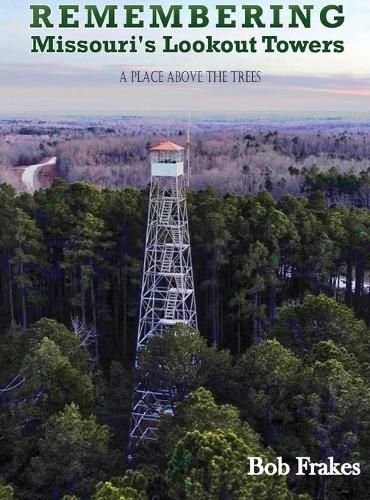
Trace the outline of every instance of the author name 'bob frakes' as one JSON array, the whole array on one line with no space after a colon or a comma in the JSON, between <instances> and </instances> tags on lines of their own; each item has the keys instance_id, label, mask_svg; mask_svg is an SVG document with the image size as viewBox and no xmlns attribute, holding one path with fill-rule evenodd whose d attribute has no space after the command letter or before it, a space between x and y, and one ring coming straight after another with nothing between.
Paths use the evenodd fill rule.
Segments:
<instances>
[{"instance_id":1,"label":"author name 'bob frakes'","mask_svg":"<svg viewBox=\"0 0 370 500\"><path fill-rule=\"evenodd\" d=\"M347 463L341 464L335 461L333 457L329 457L327 462L321 463L312 462L310 457L296 457L295 475L300 476L359 476L361 473L361 467L360 463ZM276 462L264 463L261 457L248 457L249 465L249 471L248 475L255 476L265 475L270 476L280 475L281 476L288 476L291 472L291 468L289 464L285 463L281 457L277 457Z\"/></svg>"}]
</instances>

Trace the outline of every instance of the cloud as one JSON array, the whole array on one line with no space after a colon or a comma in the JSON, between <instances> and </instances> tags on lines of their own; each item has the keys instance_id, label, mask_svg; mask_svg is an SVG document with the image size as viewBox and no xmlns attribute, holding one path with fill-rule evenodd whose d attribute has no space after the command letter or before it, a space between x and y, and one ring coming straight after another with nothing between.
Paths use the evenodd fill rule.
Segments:
<instances>
[{"instance_id":1,"label":"cloud","mask_svg":"<svg viewBox=\"0 0 370 500\"><path fill-rule=\"evenodd\" d=\"M303 76L289 75L270 75L268 79L275 87L280 88L284 87L289 88L299 89L306 92L312 92L327 93L335 95L362 96L370 96L370 76L358 76L346 74L340 75Z\"/></svg>"},{"instance_id":2,"label":"cloud","mask_svg":"<svg viewBox=\"0 0 370 500\"><path fill-rule=\"evenodd\" d=\"M102 66L90 65L73 65L48 63L46 64L14 64L0 65L0 86L15 85L20 85L25 87L50 86L48 87L61 86L100 86L103 84L112 83L113 70Z\"/></svg>"},{"instance_id":3,"label":"cloud","mask_svg":"<svg viewBox=\"0 0 370 500\"><path fill-rule=\"evenodd\" d=\"M186 110L197 110L207 112L220 112L233 111L248 112L285 111L289 113L296 111L359 111L370 108L370 76L358 76L349 74L304 76L300 75L280 75L269 73L263 74L263 82L254 84L164 84L156 85L119 83L122 70L129 74L131 70L149 71L162 68L122 65L94 65L40 64L36 65L20 64L0 65L0 108L3 115L52 113L57 114L107 114L145 112L162 112Z\"/></svg>"},{"instance_id":4,"label":"cloud","mask_svg":"<svg viewBox=\"0 0 370 500\"><path fill-rule=\"evenodd\" d=\"M168 68L159 66L114 64L104 65L84 64L72 65L56 63L45 63L41 64L0 64L0 86L15 85L36 86L40 85L57 86L88 86L100 87L103 83L110 84L116 83L118 78L123 70L127 74L135 70L145 71L164 70L167 74ZM265 73L265 85L277 87L291 87L322 91L351 91L355 90L368 91L370 87L370 74L366 76L361 76L350 74L338 74L306 75ZM243 68L235 67L234 70L240 70ZM179 69L175 65L173 70Z\"/></svg>"}]
</instances>

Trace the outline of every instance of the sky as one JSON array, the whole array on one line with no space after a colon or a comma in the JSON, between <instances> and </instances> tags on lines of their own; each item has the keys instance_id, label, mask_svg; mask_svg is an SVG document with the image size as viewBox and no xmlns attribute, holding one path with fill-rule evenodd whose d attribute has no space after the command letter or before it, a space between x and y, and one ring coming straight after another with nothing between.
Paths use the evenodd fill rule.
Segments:
<instances>
[{"instance_id":1,"label":"sky","mask_svg":"<svg viewBox=\"0 0 370 500\"><path fill-rule=\"evenodd\" d=\"M52 20L58 25L58 6L62 3L84 5L82 1L60 0L27 1L23 0L0 0L0 116L22 116L111 114L133 114L157 112L189 112L221 113L225 112L266 113L270 112L354 113L370 112L370 0L313 0L313 25L311 29L247 29L239 28L227 30L211 28L204 30L150 30L66 29L32 30L30 4L48 4L53 10ZM176 40L197 39L210 35L218 39L244 40L254 36L275 35L283 39L344 40L345 50L343 54L265 54L261 51L256 54L164 54L160 52L153 54L31 54L31 35L61 35L67 39L102 40L125 39L133 34L159 41L163 34L173 35ZM166 72L173 70L254 70L262 72L262 82L257 84L206 84L168 85L121 84L120 77L123 70L127 75L132 69L141 71L162 70ZM319 21L320 9L329 4L343 4L346 20L342 28L335 29L324 28ZM207 5L213 13L215 0L190 1L186 0L164 1L160 3L165 7L173 3L183 4L185 13L188 3ZM285 7L294 2L263 0L251 2L264 8L267 23L271 18L269 4L281 4ZM222 0L221 4L234 4L241 13L241 5L251 3L245 0ZM93 0L97 6L115 3L121 9L125 2ZM147 1L131 0L125 3L149 5ZM80 21L82 25L85 18L81 7ZM296 0L297 4L303 5L309 2Z\"/></svg>"}]
</instances>

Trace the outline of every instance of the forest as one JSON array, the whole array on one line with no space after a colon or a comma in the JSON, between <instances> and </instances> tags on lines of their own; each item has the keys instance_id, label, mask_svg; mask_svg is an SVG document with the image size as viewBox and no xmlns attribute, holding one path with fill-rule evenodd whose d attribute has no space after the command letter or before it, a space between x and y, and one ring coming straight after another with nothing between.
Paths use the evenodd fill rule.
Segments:
<instances>
[{"instance_id":1,"label":"forest","mask_svg":"<svg viewBox=\"0 0 370 500\"><path fill-rule=\"evenodd\" d=\"M220 194L211 188L188 194L188 201L200 334L178 327L151 342L141 366L183 394L174 418L161 424L161 445L135 452L135 465L125 463L133 359L135 346L148 191L134 188L119 190L57 180L52 188L31 194L18 194L5 183L0 188L1 307L0 364L0 406L1 432L0 470L5 498L47 498L168 498L257 498L315 498L366 498L368 486L368 416L370 401L369 358L369 293L368 288L370 217L368 210L330 203L314 184L306 198L287 196L276 202L266 190L256 195ZM338 462L361 462L363 474L357 478L266 477L251 481L245 473L245 454L270 457L282 456L293 467L295 456L309 456L320 462L333 455ZM212 454L219 456L220 468L213 469Z\"/></svg>"},{"instance_id":2,"label":"forest","mask_svg":"<svg viewBox=\"0 0 370 500\"><path fill-rule=\"evenodd\" d=\"M272 193L274 199L280 199L284 194L300 195L308 171L315 169L324 173L333 168L341 174L367 175L370 167L370 121L356 121L333 119L322 120L284 119L248 121L231 117L221 118L201 118L194 120L192 127L192 189L197 191L211 186L223 194L233 191L243 194L256 194L265 189ZM147 187L149 180L149 169L147 159L147 146L169 137L173 142L185 145L187 121L176 117L165 119L150 117L122 117L122 118L59 120L0 120L0 181L14 185L18 190L22 188L12 174L12 167L34 164L51 157L57 157L58 175L69 182L89 182L102 188L109 187Z\"/></svg>"},{"instance_id":3,"label":"forest","mask_svg":"<svg viewBox=\"0 0 370 500\"><path fill-rule=\"evenodd\" d=\"M127 443L148 199L148 186L122 188L58 178L51 187L31 194L19 192L7 183L0 184L0 499L120 500L241 499L311 500L369 499L370 325L370 227L367 134L346 131L339 137L357 137L340 153L342 162L361 164L361 169L347 170L335 162L331 141L320 138L316 165L307 164L295 193L277 193L261 180L256 192L200 186L187 194L198 317L199 332L179 325L154 338L140 354L140 377L150 376L176 393L175 416L162 415L159 442L136 448L132 461L127 461ZM296 476L296 457L307 457L316 462L360 463L360 476ZM248 476L247 456L258 456L271 463L280 457L292 467L290 476ZM248 132L224 131L245 144L273 141L298 154L286 131L266 139L266 131L251 139ZM82 135L64 143L90 158L98 150L78 148L76 143L98 143L94 133L68 129L68 134ZM297 141L313 157L309 129ZM333 155L334 161L330 168L319 168L324 155ZM351 147L354 140L362 144L353 155ZM206 141L208 151L222 145ZM193 156L201 158L197 144ZM328 129L327 137L338 133ZM143 163L147 147L142 146Z\"/></svg>"}]
</instances>

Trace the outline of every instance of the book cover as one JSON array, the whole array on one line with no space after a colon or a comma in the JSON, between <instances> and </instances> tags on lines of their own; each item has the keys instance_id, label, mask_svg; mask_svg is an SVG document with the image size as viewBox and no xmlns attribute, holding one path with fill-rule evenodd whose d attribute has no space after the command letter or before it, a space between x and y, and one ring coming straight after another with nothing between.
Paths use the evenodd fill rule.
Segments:
<instances>
[{"instance_id":1,"label":"book cover","mask_svg":"<svg viewBox=\"0 0 370 500\"><path fill-rule=\"evenodd\" d=\"M365 500L370 498L370 251L370 3L366 0L293 2L261 0L144 1L0 0L0 499L39 500L288 500Z\"/></svg>"}]
</instances>

